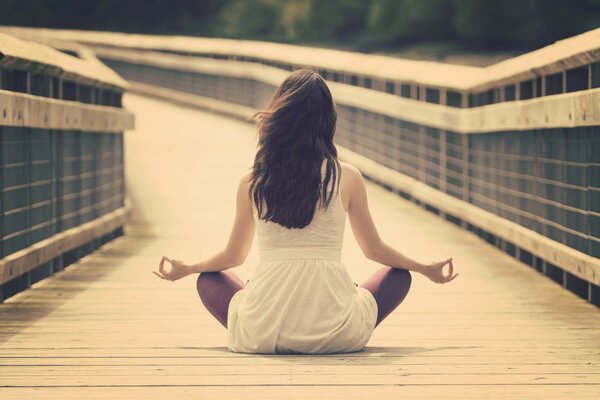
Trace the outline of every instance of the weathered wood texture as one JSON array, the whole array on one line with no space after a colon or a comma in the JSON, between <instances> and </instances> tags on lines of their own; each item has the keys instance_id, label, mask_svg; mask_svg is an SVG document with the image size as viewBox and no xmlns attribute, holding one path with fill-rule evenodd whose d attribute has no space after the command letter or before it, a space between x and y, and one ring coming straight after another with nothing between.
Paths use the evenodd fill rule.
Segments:
<instances>
[{"instance_id":1,"label":"weathered wood texture","mask_svg":"<svg viewBox=\"0 0 600 400\"><path fill-rule=\"evenodd\" d=\"M600 29L591 30L570 38L558 41L540 49L483 68L395 58L386 56L304 46L247 40L182 36L168 36L125 34L121 33L14 27L0 27L1 31L17 36L35 39L39 38L79 42L84 44L145 49L156 49L188 53L235 55L239 57L258 57L284 63L290 63L331 69L346 73L365 74L376 78L405 80L424 85L453 88L460 90L472 89L483 90L495 86L521 80L534 79L541 75L550 74L581 65L582 61L597 60Z\"/></svg>"},{"instance_id":2,"label":"weathered wood texture","mask_svg":"<svg viewBox=\"0 0 600 400\"><path fill-rule=\"evenodd\" d=\"M0 60L0 66L10 69L26 70L32 73L39 73L52 75L82 83L100 86L111 86L117 88L124 89L128 87L128 83L112 70L96 60L88 58L82 59L70 56L48 46L33 41L25 40L0 32L0 52L2 56Z\"/></svg>"},{"instance_id":3,"label":"weathered wood texture","mask_svg":"<svg viewBox=\"0 0 600 400\"><path fill-rule=\"evenodd\" d=\"M223 399L390 398L449 399L514 398L574 399L597 398L600 388L600 314L597 308L471 234L374 185L369 185L369 204L383 240L404 253L427 262L453 256L460 276L449 285L436 285L415 274L408 298L374 333L365 351L351 354L318 356L276 356L235 354L226 350L226 332L203 307L195 291L193 276L173 283L160 280L151 273L163 254L193 262L213 255L225 245L233 220L237 181L252 163L256 136L248 124L135 96L127 95L127 107L137 113L137 132L126 133L127 185L135 210L124 236L106 245L97 252L0 305L0 398L94 399L215 398ZM347 224L343 260L356 282L365 280L379 266L363 257ZM233 271L248 280L259 257L256 240L245 265Z\"/></svg>"},{"instance_id":4,"label":"weathered wood texture","mask_svg":"<svg viewBox=\"0 0 600 400\"><path fill-rule=\"evenodd\" d=\"M0 125L35 128L73 130L89 132L104 132L121 133L125 130L132 129L134 125L134 116L126 110L120 108L78 103L78 102L41 97L29 94L12 92L0 89Z\"/></svg>"},{"instance_id":5,"label":"weathered wood texture","mask_svg":"<svg viewBox=\"0 0 600 400\"><path fill-rule=\"evenodd\" d=\"M458 108L420 102L383 92L336 82L327 82L337 103L355 107L406 121L464 134L474 134L562 127L595 126L599 124L600 118L599 104L600 90L595 89L513 102L503 102L475 108ZM256 80L276 87L289 75L288 71L264 65L252 63L168 54L156 52L117 48L95 48L96 54L107 59L152 66L171 70L201 73L211 75L237 77Z\"/></svg>"}]
</instances>

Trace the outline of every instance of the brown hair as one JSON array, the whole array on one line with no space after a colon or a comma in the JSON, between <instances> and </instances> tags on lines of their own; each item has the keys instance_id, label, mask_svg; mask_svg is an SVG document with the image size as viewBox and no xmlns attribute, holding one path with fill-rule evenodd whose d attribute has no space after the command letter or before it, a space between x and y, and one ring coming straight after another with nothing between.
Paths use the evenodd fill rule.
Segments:
<instances>
[{"instance_id":1,"label":"brown hair","mask_svg":"<svg viewBox=\"0 0 600 400\"><path fill-rule=\"evenodd\" d=\"M333 141L337 118L337 114L331 93L324 80L317 72L306 69L298 69L289 75L277 88L267 108L255 114L253 118L258 120L258 147L252 171L250 192L258 212L258 218L278 223L288 228L303 228L311 222L318 202L327 207L339 185L338 171L341 171L336 149ZM327 164L324 179L321 183L321 165L326 158ZM330 179L334 179L328 197L327 192Z\"/></svg>"}]
</instances>

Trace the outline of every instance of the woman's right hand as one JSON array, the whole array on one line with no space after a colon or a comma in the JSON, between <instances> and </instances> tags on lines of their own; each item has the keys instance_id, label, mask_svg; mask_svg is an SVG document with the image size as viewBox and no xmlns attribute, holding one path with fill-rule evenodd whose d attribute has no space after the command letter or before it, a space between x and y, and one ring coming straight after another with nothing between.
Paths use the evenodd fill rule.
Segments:
<instances>
[{"instance_id":1,"label":"woman's right hand","mask_svg":"<svg viewBox=\"0 0 600 400\"><path fill-rule=\"evenodd\" d=\"M442 284L447 283L451 281L459 275L457 273L453 275L453 270L452 257L444 261L432 263L426 266L422 273L433 282ZM447 275L444 275L443 268L447 265L449 265L449 270Z\"/></svg>"},{"instance_id":2,"label":"woman's right hand","mask_svg":"<svg viewBox=\"0 0 600 400\"><path fill-rule=\"evenodd\" d=\"M159 264L159 272L151 271L160 278L165 280L174 281L182 278L192 273L190 267L179 260L175 260L165 256L163 256ZM166 271L164 267L164 262L166 259L171 265L171 271Z\"/></svg>"}]
</instances>

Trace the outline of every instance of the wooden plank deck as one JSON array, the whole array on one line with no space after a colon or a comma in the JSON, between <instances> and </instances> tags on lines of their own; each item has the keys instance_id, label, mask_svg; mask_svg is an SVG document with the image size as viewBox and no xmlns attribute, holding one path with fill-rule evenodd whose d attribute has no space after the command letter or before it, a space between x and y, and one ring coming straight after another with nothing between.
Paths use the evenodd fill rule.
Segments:
<instances>
[{"instance_id":1,"label":"wooden plank deck","mask_svg":"<svg viewBox=\"0 0 600 400\"><path fill-rule=\"evenodd\" d=\"M125 236L0 305L0 398L113 399L246 398L250 399L363 398L510 398L579 399L600 397L600 310L469 233L376 186L369 185L369 202L381 236L392 246L426 262L453 256L460 276L449 285L436 285L415 274L412 289L404 303L376 329L365 351L346 355L298 356L235 355L226 349L226 332L203 307L195 292L195 279L191 277L173 283L160 280L151 273L163 254L191 261L211 256L225 245L232 224L237 180L252 163L256 135L248 124L128 94L125 105L137 114L137 130L126 133L127 186L136 210ZM343 260L357 282L363 280L379 266L363 257L347 224ZM246 264L235 271L248 280L258 257L256 239Z\"/></svg>"}]
</instances>

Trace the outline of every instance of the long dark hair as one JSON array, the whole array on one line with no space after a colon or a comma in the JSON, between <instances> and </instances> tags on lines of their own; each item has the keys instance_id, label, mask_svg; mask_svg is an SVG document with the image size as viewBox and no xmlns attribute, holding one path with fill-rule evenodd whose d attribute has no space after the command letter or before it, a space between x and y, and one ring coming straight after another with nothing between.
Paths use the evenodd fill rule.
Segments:
<instances>
[{"instance_id":1,"label":"long dark hair","mask_svg":"<svg viewBox=\"0 0 600 400\"><path fill-rule=\"evenodd\" d=\"M328 207L335 191L339 190L339 177L337 171L341 171L336 148L333 142L337 118L337 114L331 93L324 80L317 72L306 69L298 69L289 75L276 90L267 108L255 114L253 118L258 120L258 149L256 154L251 177L250 193L258 211L258 218L278 223L286 228L303 228L311 222L320 199L320 206ZM326 159L326 176L321 183L321 166ZM333 179L331 189L327 195L330 179Z\"/></svg>"}]
</instances>

